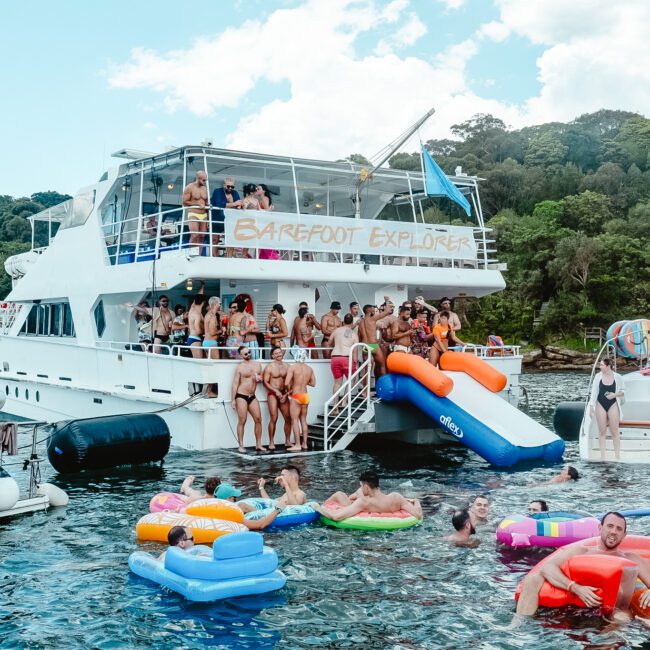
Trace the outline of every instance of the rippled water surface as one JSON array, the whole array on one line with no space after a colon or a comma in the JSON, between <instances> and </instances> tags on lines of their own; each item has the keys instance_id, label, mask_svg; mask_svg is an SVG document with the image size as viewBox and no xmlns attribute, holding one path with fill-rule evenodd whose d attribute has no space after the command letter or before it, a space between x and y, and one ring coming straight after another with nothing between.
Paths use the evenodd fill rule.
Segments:
<instances>
[{"instance_id":1,"label":"rippled water surface","mask_svg":"<svg viewBox=\"0 0 650 650\"><path fill-rule=\"evenodd\" d=\"M270 596L235 599L213 604L194 604L128 573L127 555L139 547L159 553L160 545L136 543L134 527L155 492L177 488L186 474L216 474L256 494L255 481L260 475L273 476L283 464L279 459L247 460L226 452L171 452L162 468L136 468L63 479L45 467L46 476L70 493L70 506L0 522L0 647L125 648L129 647L184 648L216 647L231 648L461 648L470 645L476 648L648 648L649 632L636 623L614 631L594 613L548 610L514 631L505 629L513 615L513 590L524 573L542 557L540 553L498 551L493 538L496 522L507 513L524 511L530 498L546 498L553 509L578 509L597 513L611 508L650 506L650 467L586 465L579 460L577 443L568 443L566 458L585 475L578 483L560 486L539 485L557 472L560 466L497 471L462 448L433 451L410 447L390 447L301 458L296 462L304 473L304 487L310 497L321 500L337 489L354 490L359 472L371 467L381 475L384 489L395 489L422 499L426 516L422 527L388 533L346 531L315 526L266 534L266 542L276 549L289 582L282 591ZM587 375L548 374L523 376L531 416L550 427L553 408L558 401L585 397ZM488 492L492 504L491 525L478 531L483 544L476 550L452 548L440 538L450 532L450 511L478 492ZM650 535L650 518L631 521L631 532ZM12 468L15 477L25 480L19 468Z\"/></svg>"}]
</instances>

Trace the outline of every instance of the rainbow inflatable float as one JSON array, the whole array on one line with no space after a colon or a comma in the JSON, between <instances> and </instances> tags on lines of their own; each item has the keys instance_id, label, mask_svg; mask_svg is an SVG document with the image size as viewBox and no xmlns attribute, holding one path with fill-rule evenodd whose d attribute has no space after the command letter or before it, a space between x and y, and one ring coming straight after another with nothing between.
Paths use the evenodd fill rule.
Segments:
<instances>
[{"instance_id":1,"label":"rainbow inflatable float","mask_svg":"<svg viewBox=\"0 0 650 650\"><path fill-rule=\"evenodd\" d=\"M496 534L497 542L515 548L534 546L555 548L598 535L599 527L599 521L595 517L565 512L543 512L527 516L516 514L509 515L502 520L497 528Z\"/></svg>"}]
</instances>

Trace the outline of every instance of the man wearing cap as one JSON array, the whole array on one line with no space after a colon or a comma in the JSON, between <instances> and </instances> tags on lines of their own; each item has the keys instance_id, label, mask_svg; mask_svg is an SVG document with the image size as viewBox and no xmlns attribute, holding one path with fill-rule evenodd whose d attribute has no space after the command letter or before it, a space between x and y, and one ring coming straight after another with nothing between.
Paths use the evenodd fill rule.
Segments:
<instances>
[{"instance_id":1,"label":"man wearing cap","mask_svg":"<svg viewBox=\"0 0 650 650\"><path fill-rule=\"evenodd\" d=\"M223 210L225 208L242 208L242 202L238 193L235 189L235 179L232 177L226 177L223 182L223 187L214 189L211 198L211 214L213 257L218 256L218 247L224 236L224 226L225 216ZM228 248L226 251L226 257L232 257L234 253L234 248Z\"/></svg>"},{"instance_id":2,"label":"man wearing cap","mask_svg":"<svg viewBox=\"0 0 650 650\"><path fill-rule=\"evenodd\" d=\"M459 318L457 314L451 310L451 300L444 296L440 302L440 308L438 312L434 315L433 322L434 326L438 324L441 312L446 310L449 314L449 323L455 333L461 330L461 323Z\"/></svg>"},{"instance_id":3,"label":"man wearing cap","mask_svg":"<svg viewBox=\"0 0 650 650\"><path fill-rule=\"evenodd\" d=\"M246 504L236 502L236 498L241 497L242 491L229 484L221 484L214 495L218 498L231 501L245 514L257 510ZM277 503L269 513L258 519L244 519L241 523L250 530L261 530L265 528L274 521L278 514L282 512L285 506L281 503Z\"/></svg>"},{"instance_id":4,"label":"man wearing cap","mask_svg":"<svg viewBox=\"0 0 650 650\"><path fill-rule=\"evenodd\" d=\"M341 304L337 301L333 301L330 307L330 311L323 316L321 320L321 330L323 335L321 344L324 349L324 358L329 359L331 358L331 352L328 348L333 346L329 346L329 339L333 332L343 324L338 314L341 309Z\"/></svg>"}]
</instances>

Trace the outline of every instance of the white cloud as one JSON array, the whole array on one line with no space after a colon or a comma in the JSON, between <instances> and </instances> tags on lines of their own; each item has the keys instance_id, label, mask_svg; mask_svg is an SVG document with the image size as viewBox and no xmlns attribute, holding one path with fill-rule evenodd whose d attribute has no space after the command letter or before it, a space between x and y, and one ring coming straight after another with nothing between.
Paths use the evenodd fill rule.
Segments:
<instances>
[{"instance_id":1,"label":"white cloud","mask_svg":"<svg viewBox=\"0 0 650 650\"><path fill-rule=\"evenodd\" d=\"M500 10L500 20L508 30L535 43L548 46L537 62L542 89L539 96L529 99L523 108L522 119L527 123L537 123L555 120L569 120L580 114L605 108L634 110L650 113L650 69L647 64L650 54L650 41L648 29L650 22L650 4L645 0L620 0L613 2L602 0L527 0L495 0Z\"/></svg>"},{"instance_id":2,"label":"white cloud","mask_svg":"<svg viewBox=\"0 0 650 650\"><path fill-rule=\"evenodd\" d=\"M152 122L145 122L142 127L148 130L155 130L158 128L156 124Z\"/></svg>"},{"instance_id":3,"label":"white cloud","mask_svg":"<svg viewBox=\"0 0 650 650\"><path fill-rule=\"evenodd\" d=\"M479 39L485 38L492 41L500 43L506 39L510 34L510 30L504 23L495 21L483 24L477 31L476 34Z\"/></svg>"},{"instance_id":4,"label":"white cloud","mask_svg":"<svg viewBox=\"0 0 650 650\"><path fill-rule=\"evenodd\" d=\"M450 11L456 10L465 4L466 0L434 0L437 2L445 5L446 9Z\"/></svg>"}]
</instances>

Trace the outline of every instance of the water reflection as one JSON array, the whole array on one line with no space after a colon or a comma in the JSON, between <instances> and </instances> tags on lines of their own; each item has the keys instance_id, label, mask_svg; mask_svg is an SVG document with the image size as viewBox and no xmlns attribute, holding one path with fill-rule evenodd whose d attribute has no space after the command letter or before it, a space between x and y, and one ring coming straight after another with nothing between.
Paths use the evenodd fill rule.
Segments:
<instances>
[{"instance_id":1,"label":"water reflection","mask_svg":"<svg viewBox=\"0 0 650 650\"><path fill-rule=\"evenodd\" d=\"M177 488L186 474L215 475L255 492L258 476L276 476L284 462L270 457L253 462L228 453L171 451L163 467L127 468L55 481L70 493L70 506L0 523L0 617L3 647L49 647L264 648L270 647L455 648L463 647L550 650L590 647L606 648L641 647L649 634L635 622L623 630L610 630L600 617L575 610L549 611L515 631L507 630L514 607L513 590L524 573L546 553L496 549L493 526L507 513L524 512L531 498L545 498L552 508L593 512L647 506L648 467L587 464L580 461L576 443L568 443L566 458L584 477L575 484L544 485L558 470L558 466L522 467L501 471L491 468L465 449L425 450L388 444L360 453L349 452L299 459L307 494L321 500L337 489L354 490L359 472L371 467L380 473L386 489L422 497L426 517L422 527L377 534L316 527L266 533L266 542L277 550L289 583L279 594L207 604L194 604L128 573L127 555L138 547L156 552L161 548L155 543L137 544L133 527L157 491ZM523 376L530 398L529 414L549 427L556 402L583 396L589 377L565 374ZM450 512L478 492L487 492L491 502L490 525L478 529L482 545L476 550L452 548L440 539L450 532ZM650 518L630 520L630 532L650 535Z\"/></svg>"}]
</instances>

